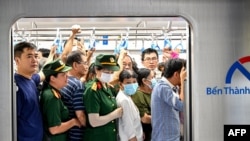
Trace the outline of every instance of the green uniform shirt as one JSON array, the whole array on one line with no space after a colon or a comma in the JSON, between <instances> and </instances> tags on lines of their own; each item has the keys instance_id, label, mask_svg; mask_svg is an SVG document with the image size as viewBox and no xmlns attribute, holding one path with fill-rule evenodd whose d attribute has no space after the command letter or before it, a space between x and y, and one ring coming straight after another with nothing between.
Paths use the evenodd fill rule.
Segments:
<instances>
[{"instance_id":1,"label":"green uniform shirt","mask_svg":"<svg viewBox=\"0 0 250 141\"><path fill-rule=\"evenodd\" d=\"M116 101L114 95L115 92L113 88L109 87L105 89L100 82L96 79L95 80L86 85L86 88L84 94L84 101L87 114L92 113L99 113L100 117L108 114L115 110L117 107ZM89 120L87 117L87 126L84 132L84 141L116 141L117 135L116 121L114 120L102 126L96 127L91 127L90 122L89 124Z\"/></svg>"},{"instance_id":2,"label":"green uniform shirt","mask_svg":"<svg viewBox=\"0 0 250 141\"><path fill-rule=\"evenodd\" d=\"M43 90L43 91L41 95L41 104L42 112L44 123L46 137L44 139L45 141L47 137L48 139L49 137L50 141L66 141L67 139L67 132L55 135L51 135L49 132L49 128L51 127L60 125L63 122L67 121L69 116L69 112L66 106L65 107L60 97L61 96L56 94L55 91L53 92L51 87L50 86Z\"/></svg>"}]
</instances>

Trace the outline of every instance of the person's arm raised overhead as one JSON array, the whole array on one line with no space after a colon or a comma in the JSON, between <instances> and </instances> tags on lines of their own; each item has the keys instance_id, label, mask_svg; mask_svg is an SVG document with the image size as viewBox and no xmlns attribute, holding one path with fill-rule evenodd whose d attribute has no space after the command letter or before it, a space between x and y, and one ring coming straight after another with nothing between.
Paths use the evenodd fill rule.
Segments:
<instances>
[{"instance_id":1,"label":"person's arm raised overhead","mask_svg":"<svg viewBox=\"0 0 250 141\"><path fill-rule=\"evenodd\" d=\"M91 59L96 49L95 48L91 48L93 49L88 50L87 55L87 60L89 66L91 63Z\"/></svg>"},{"instance_id":2,"label":"person's arm raised overhead","mask_svg":"<svg viewBox=\"0 0 250 141\"><path fill-rule=\"evenodd\" d=\"M74 39L76 34L81 33L81 30L79 25L73 25L72 28L72 34L71 32L70 36L65 45L62 53L61 58L63 62L66 62L67 56L72 50L73 46Z\"/></svg>"}]
</instances>

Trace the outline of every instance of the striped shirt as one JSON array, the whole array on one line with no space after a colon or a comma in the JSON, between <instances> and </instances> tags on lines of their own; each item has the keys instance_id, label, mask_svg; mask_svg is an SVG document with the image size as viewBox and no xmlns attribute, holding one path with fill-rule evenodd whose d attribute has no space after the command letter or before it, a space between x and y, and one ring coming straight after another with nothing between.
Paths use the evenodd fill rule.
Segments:
<instances>
[{"instance_id":1,"label":"striped shirt","mask_svg":"<svg viewBox=\"0 0 250 141\"><path fill-rule=\"evenodd\" d=\"M84 110L83 99L84 85L81 81L76 78L72 76L69 76L67 86L61 89L62 99L65 105L68 109L70 118L76 118L75 110L76 111L81 110ZM83 139L83 128L79 128L75 126L69 130L69 136L68 134L69 140L70 141L82 141Z\"/></svg>"}]
</instances>

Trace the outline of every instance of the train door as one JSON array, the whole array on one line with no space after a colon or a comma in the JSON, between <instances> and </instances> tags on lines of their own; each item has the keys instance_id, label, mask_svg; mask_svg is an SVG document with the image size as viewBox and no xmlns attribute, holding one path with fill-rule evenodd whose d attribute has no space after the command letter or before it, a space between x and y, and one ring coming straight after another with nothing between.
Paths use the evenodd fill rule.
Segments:
<instances>
[{"instance_id":1,"label":"train door","mask_svg":"<svg viewBox=\"0 0 250 141\"><path fill-rule=\"evenodd\" d=\"M169 48L170 50L178 55L177 57L185 59L187 61L188 81L186 81L185 88L186 97L185 101L184 128L182 126L182 134L186 137L185 141L191 140L191 95L189 94L190 88L190 61L191 37L191 26L184 18L180 17L99 17L95 18L81 17L58 18L54 17L55 18L21 18L14 23L11 29L12 46L21 41L28 41L33 43L40 49L49 49L54 44L58 45L57 52L58 54L62 53L64 43L68 38L71 31L71 27L76 24L81 27L81 33L77 34L77 36L85 46L86 50L90 49L94 47L96 49L93 58L99 53L116 54L122 49L128 50L130 56L136 61L139 68L144 67L141 63L141 52L147 48L152 48L157 50L159 55L159 63L164 61L172 56L170 56L163 49ZM160 70L156 69L156 73L159 79L161 76ZM15 108L15 98L13 102ZM15 122L15 115L14 120Z\"/></svg>"}]
</instances>

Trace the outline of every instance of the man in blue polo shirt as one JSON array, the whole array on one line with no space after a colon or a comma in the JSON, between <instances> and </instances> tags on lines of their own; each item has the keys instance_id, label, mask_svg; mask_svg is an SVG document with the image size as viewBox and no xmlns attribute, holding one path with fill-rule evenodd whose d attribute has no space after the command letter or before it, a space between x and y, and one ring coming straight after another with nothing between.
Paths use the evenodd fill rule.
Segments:
<instances>
[{"instance_id":1,"label":"man in blue polo shirt","mask_svg":"<svg viewBox=\"0 0 250 141\"><path fill-rule=\"evenodd\" d=\"M17 141L42 141L43 135L43 129L42 118L39 105L39 92L37 88L41 80L44 80L44 73L36 73L38 69L38 63L37 56L38 58L37 48L34 44L27 42L21 42L16 44L14 48L14 57L17 68L15 75L14 73L15 82L18 88L16 93L17 105Z\"/></svg>"}]
</instances>

